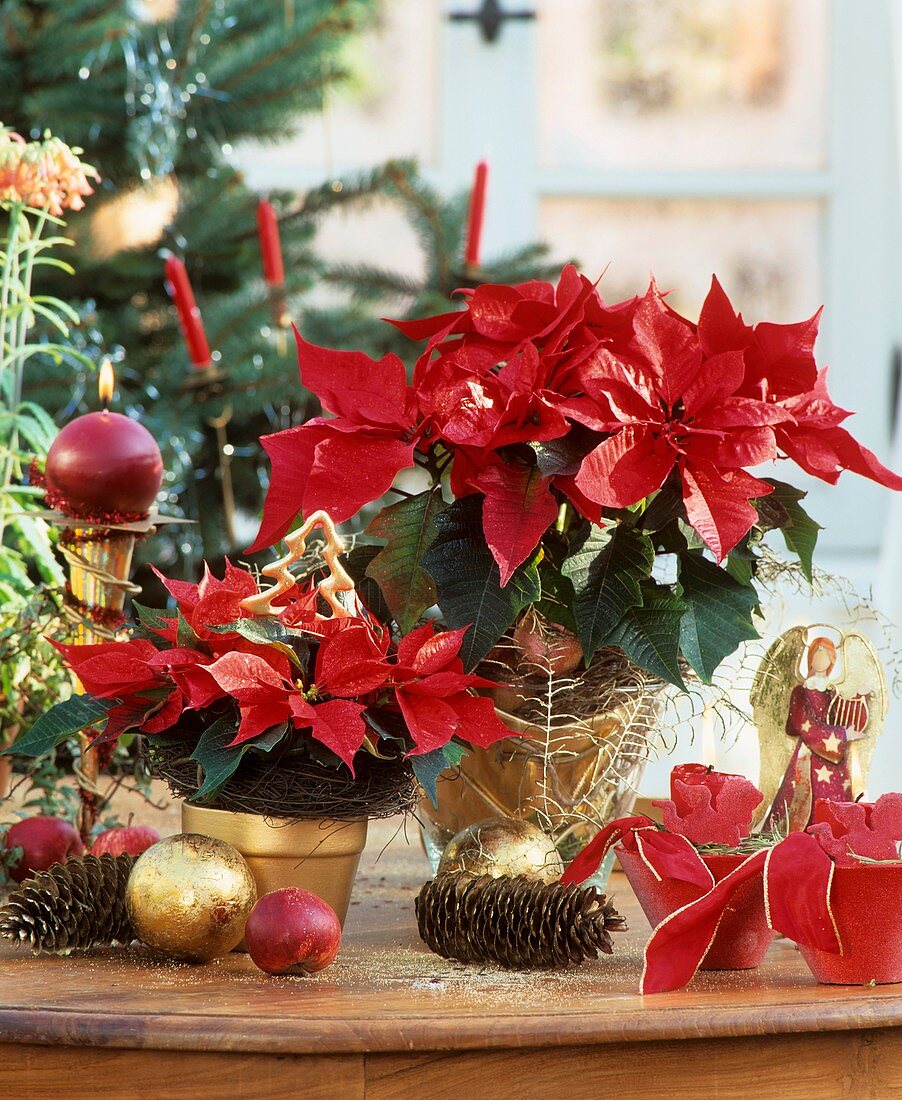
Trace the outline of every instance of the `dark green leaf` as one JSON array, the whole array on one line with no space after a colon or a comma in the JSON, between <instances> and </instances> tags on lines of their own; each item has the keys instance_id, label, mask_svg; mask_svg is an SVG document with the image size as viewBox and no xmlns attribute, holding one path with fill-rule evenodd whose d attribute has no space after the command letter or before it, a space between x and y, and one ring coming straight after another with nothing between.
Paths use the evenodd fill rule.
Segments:
<instances>
[{"instance_id":1,"label":"dark green leaf","mask_svg":"<svg viewBox=\"0 0 902 1100\"><path fill-rule=\"evenodd\" d=\"M650 498L648 505L639 519L638 526L647 531L654 532L660 531L677 519L685 516L685 512L682 497L682 486L679 478L672 480L668 480L663 487Z\"/></svg>"},{"instance_id":2,"label":"dark green leaf","mask_svg":"<svg viewBox=\"0 0 902 1100\"><path fill-rule=\"evenodd\" d=\"M257 644L269 646L288 657L297 666L302 668L302 662L291 641L308 641L301 632L289 628L273 617L243 618L229 624L211 628L218 633L235 633L248 640Z\"/></svg>"},{"instance_id":3,"label":"dark green leaf","mask_svg":"<svg viewBox=\"0 0 902 1100\"><path fill-rule=\"evenodd\" d=\"M685 689L679 667L680 621L687 605L667 587L646 579L642 585L643 605L631 607L607 639L607 644L621 648L630 659L655 675Z\"/></svg>"},{"instance_id":4,"label":"dark green leaf","mask_svg":"<svg viewBox=\"0 0 902 1100\"><path fill-rule=\"evenodd\" d=\"M798 556L804 574L810 583L813 575L813 555L816 545L818 533L823 528L809 516L799 502L807 495L792 486L774 479L764 478L775 487L772 496L784 507L789 519L789 524L780 529L788 549Z\"/></svg>"},{"instance_id":5,"label":"dark green leaf","mask_svg":"<svg viewBox=\"0 0 902 1100\"><path fill-rule=\"evenodd\" d=\"M275 727L254 740L232 748L228 747L238 731L239 721L238 715L228 715L209 726L201 736L191 756L203 769L204 777L203 784L192 798L192 802L208 802L214 797L237 769L246 752L253 749L269 752L284 736L287 729L287 722Z\"/></svg>"},{"instance_id":6,"label":"dark green leaf","mask_svg":"<svg viewBox=\"0 0 902 1100\"><path fill-rule=\"evenodd\" d=\"M151 608L141 604L136 601L132 601L131 607L142 627L149 631L164 630L172 626L173 613L164 609Z\"/></svg>"},{"instance_id":7,"label":"dark green leaf","mask_svg":"<svg viewBox=\"0 0 902 1100\"><path fill-rule=\"evenodd\" d=\"M185 618L181 610L177 610L177 628L176 643L179 648L195 649L198 650L205 648L195 630Z\"/></svg>"},{"instance_id":8,"label":"dark green leaf","mask_svg":"<svg viewBox=\"0 0 902 1100\"><path fill-rule=\"evenodd\" d=\"M639 530L618 525L603 528L593 525L582 544L563 562L562 573L572 581L575 594L573 608L579 636L587 663L603 644L629 608L640 606L642 602L641 582L650 573L654 555L651 540Z\"/></svg>"},{"instance_id":9,"label":"dark green leaf","mask_svg":"<svg viewBox=\"0 0 902 1100\"><path fill-rule=\"evenodd\" d=\"M720 662L734 652L742 641L758 637L758 633L752 622L752 612L759 602L754 586L737 581L724 569L699 554L687 553L680 557L679 580L682 597L688 607L680 622L680 645L683 653L703 681L709 683Z\"/></svg>"},{"instance_id":10,"label":"dark green leaf","mask_svg":"<svg viewBox=\"0 0 902 1100\"><path fill-rule=\"evenodd\" d=\"M411 762L415 776L427 794L434 807L438 805L436 785L439 775L449 766L444 752L441 748L425 754L412 756Z\"/></svg>"},{"instance_id":11,"label":"dark green leaf","mask_svg":"<svg viewBox=\"0 0 902 1100\"><path fill-rule=\"evenodd\" d=\"M83 730L104 718L109 710L116 705L115 700L99 699L85 695L74 695L67 700L62 701L40 716L31 728L11 745L4 749L2 755L14 753L31 757L38 757L46 754L67 737Z\"/></svg>"},{"instance_id":12,"label":"dark green leaf","mask_svg":"<svg viewBox=\"0 0 902 1100\"><path fill-rule=\"evenodd\" d=\"M473 668L492 648L524 608L539 599L541 588L535 560L522 564L514 573L506 586L501 588L499 570L486 544L482 526L482 496L470 495L457 501L435 518L439 532L423 559L424 566L436 582L439 606L448 627L455 629L472 624L465 636L460 655L467 669Z\"/></svg>"},{"instance_id":13,"label":"dark green leaf","mask_svg":"<svg viewBox=\"0 0 902 1100\"><path fill-rule=\"evenodd\" d=\"M563 576L559 568L546 555L538 565L541 585L541 597L535 604L535 610L546 619L576 633L578 628L573 611L574 595L573 585L567 577Z\"/></svg>"},{"instance_id":14,"label":"dark green leaf","mask_svg":"<svg viewBox=\"0 0 902 1100\"><path fill-rule=\"evenodd\" d=\"M747 557L739 555L735 553L731 553L727 559L726 570L732 578L741 584L746 585L751 585L754 575L754 565L755 561L754 557Z\"/></svg>"},{"instance_id":15,"label":"dark green leaf","mask_svg":"<svg viewBox=\"0 0 902 1100\"><path fill-rule=\"evenodd\" d=\"M391 622L392 614L378 583L366 573L370 563L381 553L382 547L372 544L358 544L344 559L347 570L355 582L357 593L368 610L381 622L387 624Z\"/></svg>"},{"instance_id":16,"label":"dark green leaf","mask_svg":"<svg viewBox=\"0 0 902 1100\"><path fill-rule=\"evenodd\" d=\"M437 534L435 518L444 507L440 492L429 490L385 508L368 526L367 535L387 540L387 544L376 555L368 565L366 575L376 582L402 634L410 633L424 613L436 600L435 582L422 566L423 556Z\"/></svg>"},{"instance_id":17,"label":"dark green leaf","mask_svg":"<svg viewBox=\"0 0 902 1100\"><path fill-rule=\"evenodd\" d=\"M534 442L529 444L536 456L536 463L542 474L549 477L572 475L578 472L584 459L598 444L602 436L579 424L573 424L570 431L564 436L554 440L543 442Z\"/></svg>"},{"instance_id":18,"label":"dark green leaf","mask_svg":"<svg viewBox=\"0 0 902 1100\"><path fill-rule=\"evenodd\" d=\"M758 518L755 525L761 532L782 528L791 523L789 515L786 509L774 493L765 497L757 498L754 502L754 506L758 514Z\"/></svg>"}]
</instances>

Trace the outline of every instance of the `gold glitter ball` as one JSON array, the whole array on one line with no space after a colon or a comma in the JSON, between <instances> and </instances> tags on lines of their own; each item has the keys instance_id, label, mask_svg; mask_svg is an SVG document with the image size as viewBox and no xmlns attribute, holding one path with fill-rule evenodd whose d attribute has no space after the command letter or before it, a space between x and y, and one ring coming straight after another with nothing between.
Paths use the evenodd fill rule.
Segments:
<instances>
[{"instance_id":1,"label":"gold glitter ball","mask_svg":"<svg viewBox=\"0 0 902 1100\"><path fill-rule=\"evenodd\" d=\"M242 941L246 920L258 897L255 882L244 856L224 841L193 833L183 833L164 839L145 851L136 861L127 885L126 906L138 937L147 945L174 958L194 962L205 962L229 952Z\"/></svg>"},{"instance_id":2,"label":"gold glitter ball","mask_svg":"<svg viewBox=\"0 0 902 1100\"><path fill-rule=\"evenodd\" d=\"M466 871L477 875L484 874L494 877L509 877L521 875L546 883L556 882L564 872L563 862L551 837L535 825L523 820L508 818L491 818L472 825L455 835L445 847L438 869L438 874L457 871Z\"/></svg>"}]
</instances>

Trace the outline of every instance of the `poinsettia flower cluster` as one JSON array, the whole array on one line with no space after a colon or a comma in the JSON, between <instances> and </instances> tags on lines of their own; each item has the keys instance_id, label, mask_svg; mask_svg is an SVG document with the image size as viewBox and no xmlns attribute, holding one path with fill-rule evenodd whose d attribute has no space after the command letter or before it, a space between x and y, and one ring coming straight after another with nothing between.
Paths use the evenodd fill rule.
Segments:
<instances>
[{"instance_id":1,"label":"poinsettia flower cluster","mask_svg":"<svg viewBox=\"0 0 902 1100\"><path fill-rule=\"evenodd\" d=\"M426 342L409 384L403 362L393 354L376 362L360 352L328 351L297 338L302 381L332 414L262 439L272 464L272 478L255 550L277 542L298 516L322 508L343 522L386 492L401 471L416 464L449 463L453 495L484 494L483 528L503 585L533 553L565 501L592 523L646 501L670 483L678 490L684 517L720 562L758 522L760 501L775 488L748 469L786 457L810 474L832 483L847 469L898 490L902 482L841 426L849 414L833 403L813 352L820 314L798 324L745 324L715 278L696 324L675 312L653 282L644 296L607 306L591 281L567 265L557 284L484 285L467 292L466 308L423 320L393 323L411 339Z\"/></svg>"},{"instance_id":2,"label":"poinsettia flower cluster","mask_svg":"<svg viewBox=\"0 0 902 1100\"><path fill-rule=\"evenodd\" d=\"M439 632L426 622L394 645L388 631L366 613L324 618L318 611L315 585L297 585L279 597L280 612L274 617L248 615L241 603L259 591L252 573L228 563L222 580L206 571L199 584L161 578L176 602L172 612L140 611L145 637L96 645L57 645L91 699L109 704L96 743L109 743L131 729L149 735L177 734L186 717L206 720L233 716L234 736L225 748L251 747L262 739L303 733L353 770L356 755L380 739L386 714L401 719L391 728L403 730L395 754L417 757L443 750L452 740L484 748L511 733L497 717L490 699L473 695L473 689L488 683L466 672L458 655L466 629Z\"/></svg>"}]
</instances>

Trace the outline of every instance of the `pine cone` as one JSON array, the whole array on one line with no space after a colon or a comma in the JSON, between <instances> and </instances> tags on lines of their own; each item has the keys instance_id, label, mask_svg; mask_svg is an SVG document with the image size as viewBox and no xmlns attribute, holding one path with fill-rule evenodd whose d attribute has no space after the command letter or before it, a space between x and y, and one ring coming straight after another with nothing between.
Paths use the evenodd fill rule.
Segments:
<instances>
[{"instance_id":1,"label":"pine cone","mask_svg":"<svg viewBox=\"0 0 902 1100\"><path fill-rule=\"evenodd\" d=\"M613 953L610 932L626 930L626 922L596 889L558 883L546 884L521 876L500 879L458 872L443 874L425 884L415 902L420 936L433 951L445 957L473 963L495 963L508 968L555 968L582 963L585 959Z\"/></svg>"},{"instance_id":2,"label":"pine cone","mask_svg":"<svg viewBox=\"0 0 902 1100\"><path fill-rule=\"evenodd\" d=\"M23 882L0 911L0 935L18 945L28 945L35 953L43 951L64 954L76 949L129 943L135 936L125 905L125 889L134 861L133 856L104 854L98 857L90 855L55 865Z\"/></svg>"}]
</instances>

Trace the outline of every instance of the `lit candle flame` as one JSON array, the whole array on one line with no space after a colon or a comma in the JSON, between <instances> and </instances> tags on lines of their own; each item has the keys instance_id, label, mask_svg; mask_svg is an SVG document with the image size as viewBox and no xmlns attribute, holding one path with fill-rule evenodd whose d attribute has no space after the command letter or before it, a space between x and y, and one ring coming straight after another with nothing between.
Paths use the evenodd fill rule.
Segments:
<instances>
[{"instance_id":1,"label":"lit candle flame","mask_svg":"<svg viewBox=\"0 0 902 1100\"><path fill-rule=\"evenodd\" d=\"M100 399L105 410L108 408L114 394L115 384L115 378L113 368L109 359L105 359L100 367L99 376L98 387Z\"/></svg>"}]
</instances>

